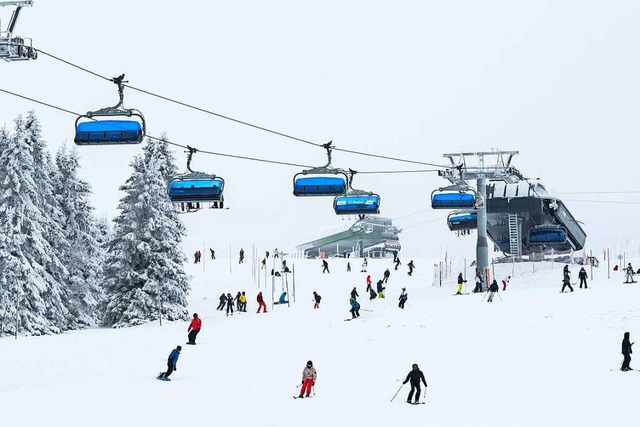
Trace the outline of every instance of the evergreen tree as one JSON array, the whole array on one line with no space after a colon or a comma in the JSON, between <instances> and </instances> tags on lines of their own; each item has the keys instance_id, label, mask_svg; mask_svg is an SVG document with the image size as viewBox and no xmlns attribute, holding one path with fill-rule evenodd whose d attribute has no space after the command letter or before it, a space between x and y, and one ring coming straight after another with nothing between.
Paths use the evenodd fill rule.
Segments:
<instances>
[{"instance_id":1,"label":"evergreen tree","mask_svg":"<svg viewBox=\"0 0 640 427\"><path fill-rule=\"evenodd\" d=\"M66 282L70 299L68 305L78 325L85 326L91 326L97 324L101 319L99 308L103 298L103 292L100 283L105 250L102 233L96 221L92 215L93 208L90 203L91 190L89 184L79 178L77 174L79 165L77 151L68 152L66 147L62 147L56 154L55 195L63 217L61 223L63 228L65 245L62 252L61 257L69 273Z\"/></svg>"},{"instance_id":2,"label":"evergreen tree","mask_svg":"<svg viewBox=\"0 0 640 427\"><path fill-rule=\"evenodd\" d=\"M173 153L169 148L167 135L163 133L159 139L161 141L147 138L145 147L144 148L144 160L147 165L152 161L152 157L158 159L158 168L163 178L167 184L178 174L178 169L175 164L175 157Z\"/></svg>"},{"instance_id":3,"label":"evergreen tree","mask_svg":"<svg viewBox=\"0 0 640 427\"><path fill-rule=\"evenodd\" d=\"M133 174L120 189L127 194L120 201L121 214L114 220L115 226L105 266L105 283L107 298L105 321L108 326L120 327L140 324L160 317L170 320L188 319L186 298L189 288L188 279L183 266L185 259L181 249L181 241L186 232L166 194L168 170L161 171L167 164L167 159L162 157L162 151L153 146L142 156L137 156L132 163Z\"/></svg>"},{"instance_id":4,"label":"evergreen tree","mask_svg":"<svg viewBox=\"0 0 640 427\"><path fill-rule=\"evenodd\" d=\"M0 301L6 303L0 333L16 333L16 322L6 320L16 318L19 331L34 334L56 333L69 328L69 313L64 304L64 292L61 284L52 273L65 275L64 267L47 239L47 225L51 222L42 206L43 201L34 177L36 175L33 156L31 121L25 122L20 116L15 122L15 132L10 136L5 130L0 134L2 150L0 154L0 265L0 286L1 294Z\"/></svg>"}]
</instances>

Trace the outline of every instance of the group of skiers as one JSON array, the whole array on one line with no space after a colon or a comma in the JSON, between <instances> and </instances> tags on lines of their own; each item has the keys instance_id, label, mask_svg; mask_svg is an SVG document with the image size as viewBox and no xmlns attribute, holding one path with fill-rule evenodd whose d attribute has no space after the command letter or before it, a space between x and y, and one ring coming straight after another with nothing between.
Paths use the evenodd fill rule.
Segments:
<instances>
[{"instance_id":1,"label":"group of skiers","mask_svg":"<svg viewBox=\"0 0 640 427\"><path fill-rule=\"evenodd\" d=\"M200 250L197 250L194 254L194 263L200 263L201 261L201 257L202 255Z\"/></svg>"},{"instance_id":2,"label":"group of skiers","mask_svg":"<svg viewBox=\"0 0 640 427\"><path fill-rule=\"evenodd\" d=\"M216 309L217 310L224 311L226 306L226 316L233 315L234 307L234 302L238 312L246 312L247 303L247 299L245 291L238 291L234 299L231 293L222 293L219 299L219 304Z\"/></svg>"}]
</instances>

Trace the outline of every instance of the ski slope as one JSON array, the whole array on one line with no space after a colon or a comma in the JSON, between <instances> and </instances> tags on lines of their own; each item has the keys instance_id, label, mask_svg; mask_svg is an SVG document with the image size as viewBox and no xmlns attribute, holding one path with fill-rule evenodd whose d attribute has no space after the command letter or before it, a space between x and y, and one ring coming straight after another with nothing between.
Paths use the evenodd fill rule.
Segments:
<instances>
[{"instance_id":1,"label":"ski slope","mask_svg":"<svg viewBox=\"0 0 640 427\"><path fill-rule=\"evenodd\" d=\"M562 265L536 264L534 274L531 264L516 265L510 288L492 303L481 302L483 295L454 296L457 267L444 287L432 287L432 261L416 259L414 277L407 277L405 264L396 273L390 260L370 260L368 271L375 283L386 267L392 268L385 299L368 300L359 260L352 260L353 273L346 273L346 259L329 259L331 274L321 274L320 260L291 259L296 271L296 296L290 307L270 305L271 291L263 289L270 312L256 315L255 296L258 290L252 281L250 249L244 248L249 255L242 266L226 258L186 267L193 280L189 307L204 319L197 346L185 346L188 322L156 323L125 329L101 329L71 332L56 336L8 338L0 340L0 397L3 425L42 426L193 425L310 426L375 426L400 425L462 426L619 425L627 423L640 379L638 372L610 371L621 366L620 344L624 331L630 331L632 342L637 338L639 285L622 285L622 272L606 280L606 268L596 269L591 289L559 294ZM389 402L414 363L418 363L428 382L426 405L406 405L408 386L404 386L393 403ZM243 291L249 296L248 312L227 317L216 309L220 293ZM313 399L295 400L306 360L311 359L319 374ZM184 347L171 382L156 381L155 374L165 369L168 353L178 344ZM362 306L360 319L344 322L350 317L348 299L352 286L357 286ZM405 285L410 295L404 311L397 308L397 297ZM311 293L315 290L322 295L321 308L314 311ZM498 278L511 273L512 265L495 265ZM276 299L282 287L277 282Z\"/></svg>"}]
</instances>

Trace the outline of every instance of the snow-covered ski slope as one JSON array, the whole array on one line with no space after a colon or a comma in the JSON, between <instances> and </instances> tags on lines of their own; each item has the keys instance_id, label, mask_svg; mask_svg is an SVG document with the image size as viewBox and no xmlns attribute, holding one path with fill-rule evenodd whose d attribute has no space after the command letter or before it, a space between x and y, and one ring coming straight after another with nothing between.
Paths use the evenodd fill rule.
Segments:
<instances>
[{"instance_id":1,"label":"snow-covered ski slope","mask_svg":"<svg viewBox=\"0 0 640 427\"><path fill-rule=\"evenodd\" d=\"M263 426L378 426L403 425L456 426L624 425L629 422L640 382L640 373L616 371L621 362L620 345L624 331L631 331L632 342L638 338L640 285L623 285L620 271L607 280L606 267L597 268L589 289L560 294L562 265L538 264L533 274L531 264L517 265L509 289L492 303L481 302L483 295L454 296L457 266L443 288L433 288L433 261L417 259L413 278L406 275L406 258L398 271L394 271L390 260L370 260L368 270L375 283L387 266L392 270L384 300L369 301L359 260L352 260L353 273L346 273L346 259L329 259L331 274L321 274L320 260L290 259L296 270L295 304L271 308L271 290L266 291L269 313L255 314L257 287L252 283L250 247L243 245L248 257L242 266L226 258L210 261L207 247L205 266L188 263L187 270L193 277L189 308L204 319L197 346L186 346L188 322L152 324L126 329L101 329L67 333L58 336L7 338L0 340L0 403L3 425L36 426L174 426L178 425ZM408 385L389 403L414 362L419 364L428 381L426 405L406 405ZM221 293L243 291L249 295L248 312L227 317L215 308ZM298 393L302 369L310 358L319 373L313 399L291 399ZM168 354L177 344L184 347L171 382L156 381L155 375L165 369ZM356 285L362 305L361 317L349 323L349 292ZM203 234L191 232L184 249L192 254ZM398 294L404 285L410 294L404 312L397 307ZM496 265L498 278L511 273L512 265ZM313 310L312 291L322 294L321 309ZM472 290L471 270L466 291ZM277 281L276 299L282 289ZM631 367L640 367L634 358Z\"/></svg>"}]
</instances>

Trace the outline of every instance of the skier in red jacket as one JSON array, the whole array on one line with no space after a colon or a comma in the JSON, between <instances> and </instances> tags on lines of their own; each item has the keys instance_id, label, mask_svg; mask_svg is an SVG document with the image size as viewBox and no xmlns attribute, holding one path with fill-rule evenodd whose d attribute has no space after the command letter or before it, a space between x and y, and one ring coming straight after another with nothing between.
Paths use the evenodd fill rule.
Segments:
<instances>
[{"instance_id":1,"label":"skier in red jacket","mask_svg":"<svg viewBox=\"0 0 640 427\"><path fill-rule=\"evenodd\" d=\"M257 296L257 301L259 305L257 312L259 314L262 307L265 314L267 312L267 308L265 302L264 303L262 292L259 292Z\"/></svg>"},{"instance_id":2,"label":"skier in red jacket","mask_svg":"<svg viewBox=\"0 0 640 427\"><path fill-rule=\"evenodd\" d=\"M188 337L189 341L186 343L190 345L194 345L196 344L195 340L197 335L200 331L202 324L202 322L197 313L193 313L193 318L188 329Z\"/></svg>"}]
</instances>

